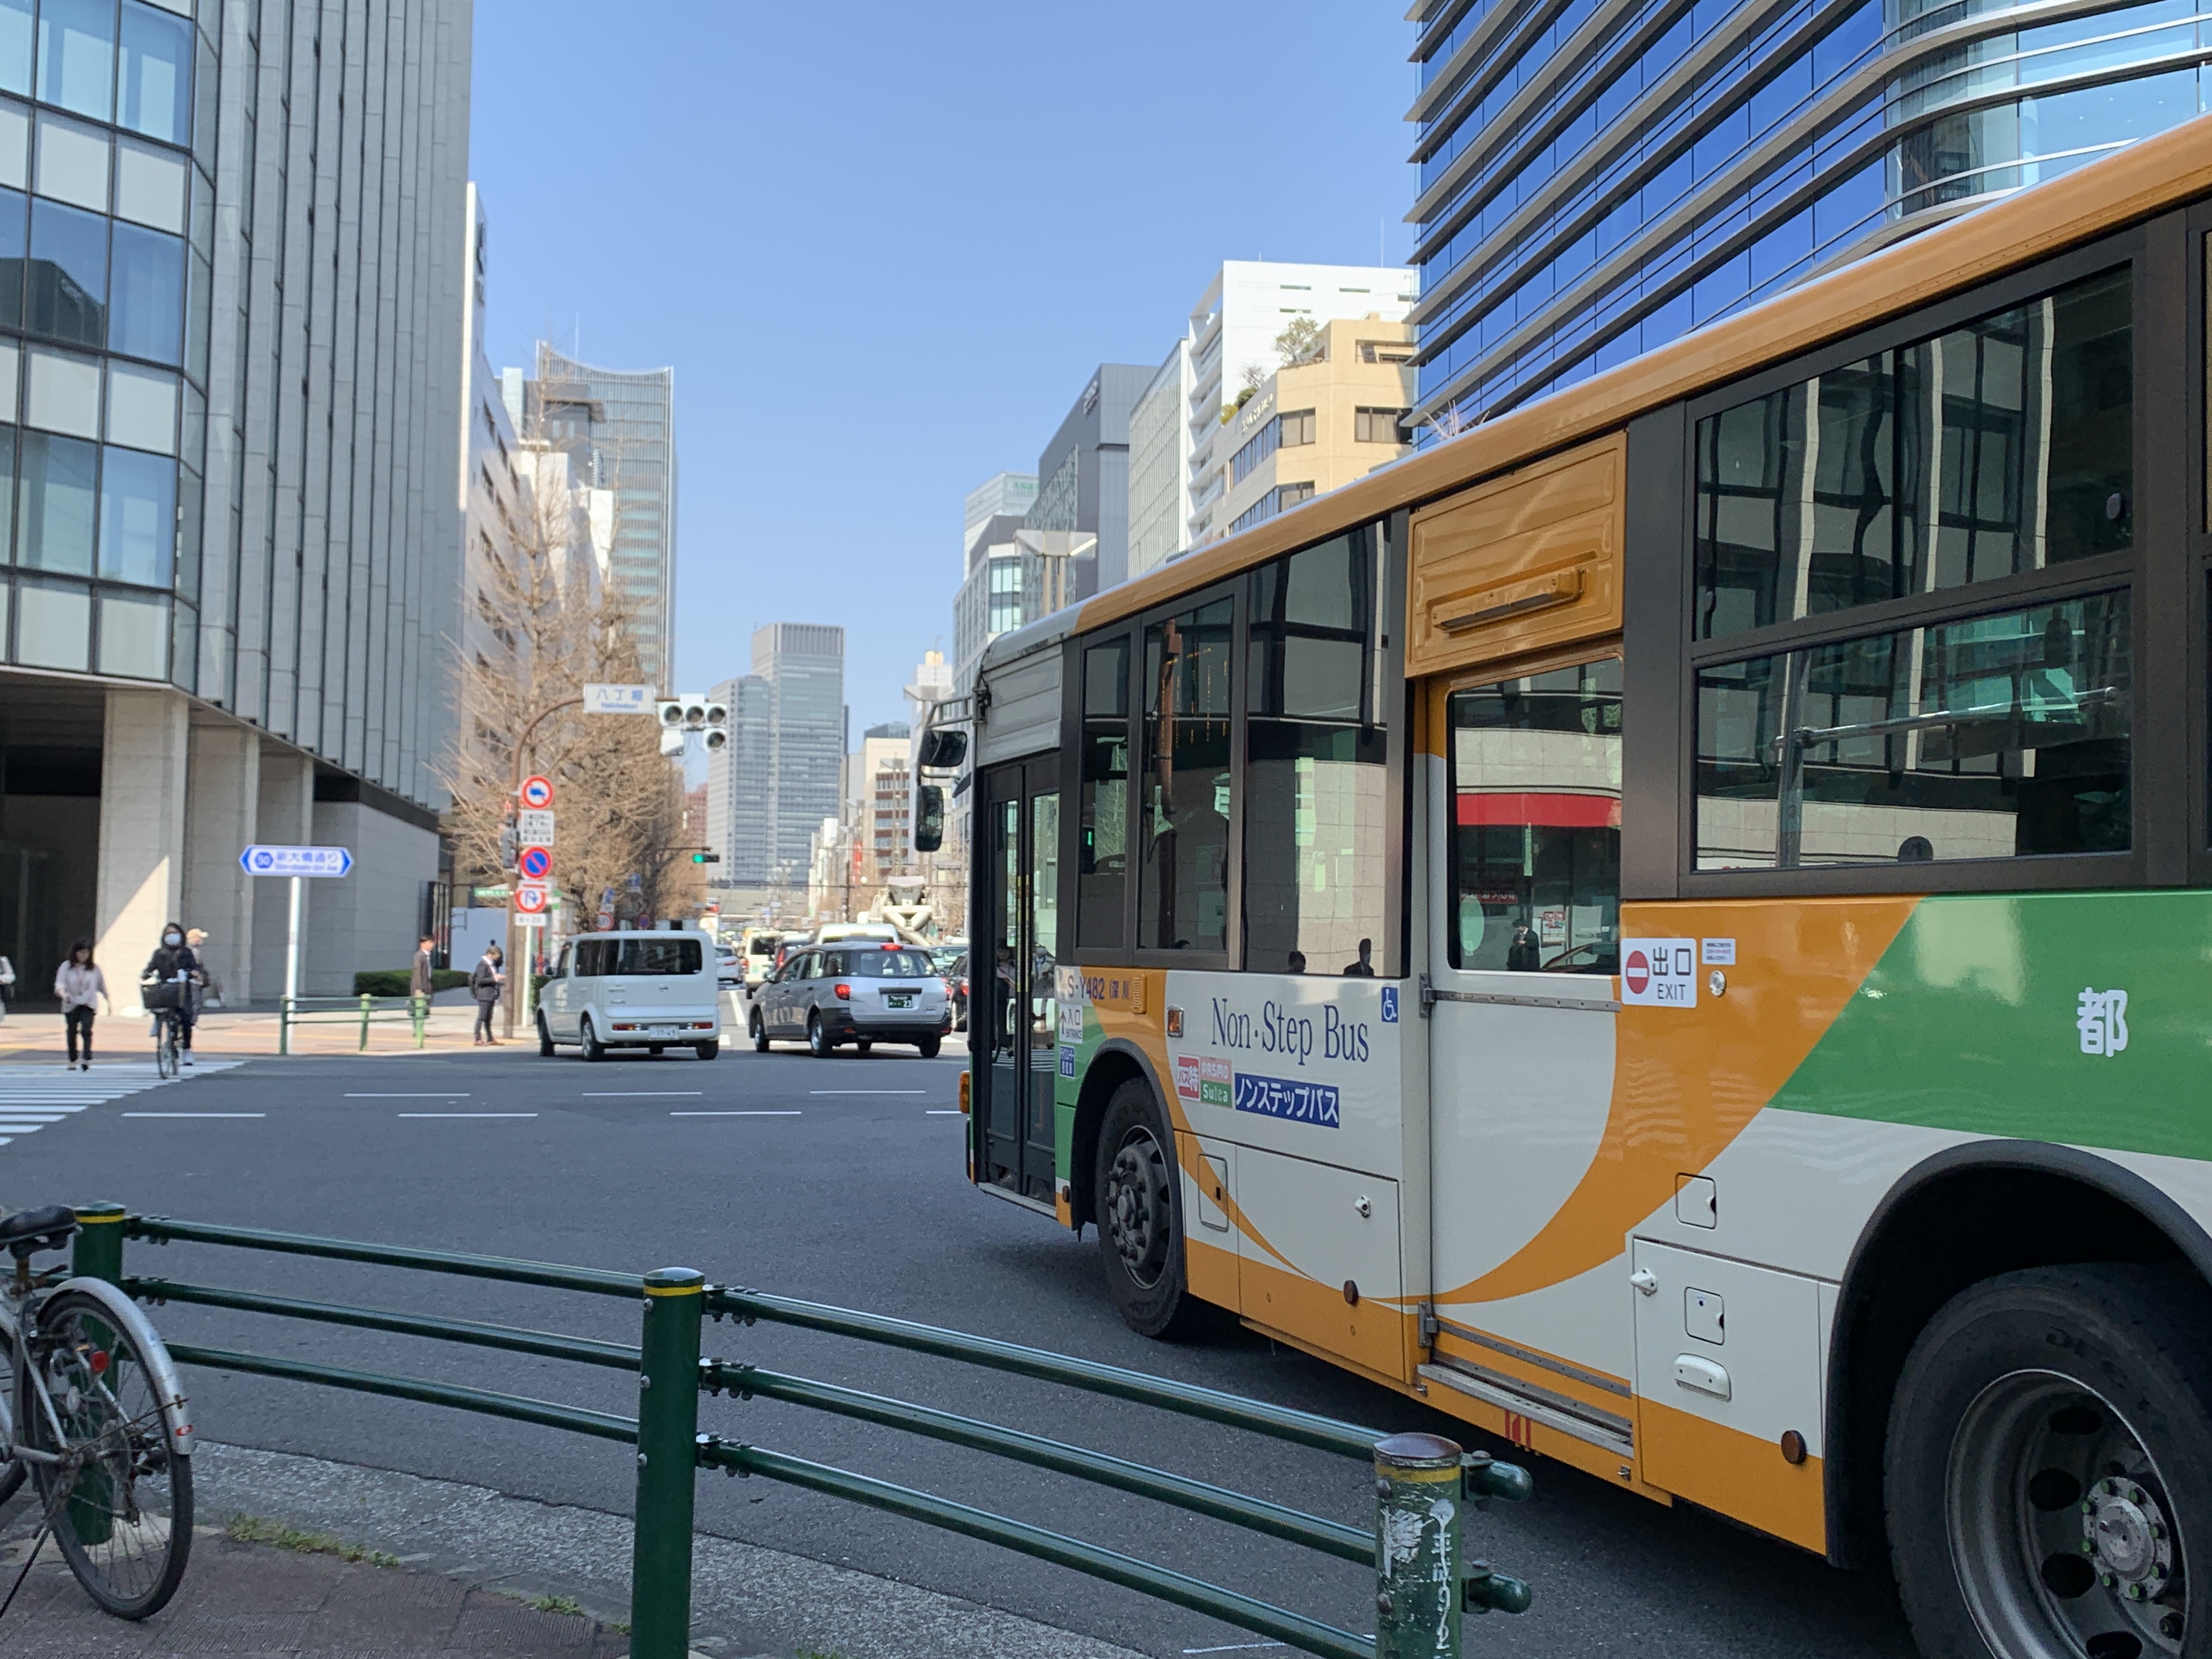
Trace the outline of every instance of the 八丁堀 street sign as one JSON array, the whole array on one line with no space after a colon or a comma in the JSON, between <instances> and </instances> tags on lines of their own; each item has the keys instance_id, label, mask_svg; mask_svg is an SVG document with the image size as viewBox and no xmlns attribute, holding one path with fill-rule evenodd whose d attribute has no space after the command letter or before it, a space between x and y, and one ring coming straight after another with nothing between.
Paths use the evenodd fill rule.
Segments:
<instances>
[{"instance_id":1,"label":"\u516b\u4e01\u5800 street sign","mask_svg":"<svg viewBox=\"0 0 2212 1659\"><path fill-rule=\"evenodd\" d=\"M241 867L252 876L329 878L344 877L350 870L353 861L349 850L343 847L255 846L246 847L240 858Z\"/></svg>"},{"instance_id":2,"label":"\u516b\u4e01\u5800 street sign","mask_svg":"<svg viewBox=\"0 0 2212 1659\"><path fill-rule=\"evenodd\" d=\"M588 683L583 686L584 712L587 714L651 714L655 713L654 689L652 685Z\"/></svg>"}]
</instances>

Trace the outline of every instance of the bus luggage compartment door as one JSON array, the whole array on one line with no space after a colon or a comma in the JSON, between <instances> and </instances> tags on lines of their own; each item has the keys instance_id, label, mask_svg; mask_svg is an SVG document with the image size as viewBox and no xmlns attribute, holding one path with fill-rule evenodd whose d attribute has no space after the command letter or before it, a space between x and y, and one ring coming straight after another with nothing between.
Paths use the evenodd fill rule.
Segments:
<instances>
[{"instance_id":1,"label":"bus luggage compartment door","mask_svg":"<svg viewBox=\"0 0 2212 1659\"><path fill-rule=\"evenodd\" d=\"M1237 1200L1244 1225L1238 1238L1240 1307L1246 1320L1368 1369L1401 1380L1407 1376L1397 1182L1249 1146L1236 1149Z\"/></svg>"},{"instance_id":2,"label":"bus luggage compartment door","mask_svg":"<svg viewBox=\"0 0 2212 1659\"><path fill-rule=\"evenodd\" d=\"M1824 1549L1820 1280L1637 1239L1632 1248L1638 1288L1630 1291L1636 1335L1637 1449L1644 1481L1808 1548Z\"/></svg>"}]
</instances>

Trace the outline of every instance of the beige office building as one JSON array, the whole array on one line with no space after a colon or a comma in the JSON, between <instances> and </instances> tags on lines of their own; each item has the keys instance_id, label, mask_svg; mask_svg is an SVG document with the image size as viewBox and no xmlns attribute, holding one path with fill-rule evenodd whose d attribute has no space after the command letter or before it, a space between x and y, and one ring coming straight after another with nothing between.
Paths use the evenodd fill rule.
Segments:
<instances>
[{"instance_id":1,"label":"beige office building","mask_svg":"<svg viewBox=\"0 0 2212 1659\"><path fill-rule=\"evenodd\" d=\"M1295 366L1278 369L1224 422L1215 448L1225 457L1226 489L1218 514L1227 533L1241 532L1411 453L1404 422L1413 400L1413 325L1370 318L1324 324L1316 351Z\"/></svg>"}]
</instances>

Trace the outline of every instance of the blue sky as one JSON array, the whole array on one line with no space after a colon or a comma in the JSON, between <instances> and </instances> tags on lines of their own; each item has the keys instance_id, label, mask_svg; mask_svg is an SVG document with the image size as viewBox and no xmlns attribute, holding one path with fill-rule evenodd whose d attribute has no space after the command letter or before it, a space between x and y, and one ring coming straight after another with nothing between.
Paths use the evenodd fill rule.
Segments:
<instances>
[{"instance_id":1,"label":"blue sky","mask_svg":"<svg viewBox=\"0 0 2212 1659\"><path fill-rule=\"evenodd\" d=\"M907 713L899 690L927 648L950 649L963 495L997 470L1028 470L1099 361L1158 362L1218 260L1234 257L1395 264L1409 252L1411 27L1393 0L1121 0L1093 4L681 2L614 8L569 0L477 0L471 167L489 211L489 348L494 365L525 362L541 333L607 368L676 367L680 476L678 664L686 690L745 670L752 627L775 619L844 624L853 731Z\"/></svg>"}]
</instances>

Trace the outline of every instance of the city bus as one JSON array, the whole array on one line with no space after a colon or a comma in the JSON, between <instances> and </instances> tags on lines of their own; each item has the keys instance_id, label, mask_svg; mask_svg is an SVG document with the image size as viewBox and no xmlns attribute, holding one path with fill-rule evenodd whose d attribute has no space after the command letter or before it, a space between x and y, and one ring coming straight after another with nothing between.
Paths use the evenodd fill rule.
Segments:
<instances>
[{"instance_id":1,"label":"city bus","mask_svg":"<svg viewBox=\"0 0 2212 1659\"><path fill-rule=\"evenodd\" d=\"M1106 1290L1130 1327L1166 1339L1224 1317L1660 1504L1691 1503L1848 1566L1889 1559L1923 1651L2014 1659L2209 1652L2212 1567L2212 812L2208 812L2206 317L2212 126L2201 119L1881 249L993 642L974 695L971 1182L1097 1241Z\"/></svg>"}]
</instances>

